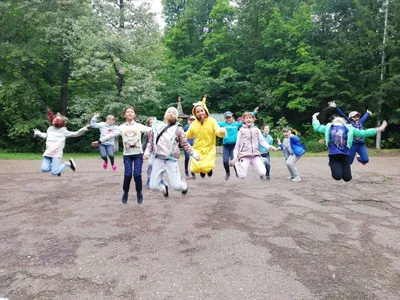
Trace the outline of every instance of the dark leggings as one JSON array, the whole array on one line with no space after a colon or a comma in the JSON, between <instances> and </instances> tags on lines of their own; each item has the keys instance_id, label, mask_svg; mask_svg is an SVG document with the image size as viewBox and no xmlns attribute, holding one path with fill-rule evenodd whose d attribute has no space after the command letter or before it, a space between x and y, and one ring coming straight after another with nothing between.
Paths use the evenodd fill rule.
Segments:
<instances>
[{"instance_id":1,"label":"dark leggings","mask_svg":"<svg viewBox=\"0 0 400 300\"><path fill-rule=\"evenodd\" d=\"M135 183L136 191L139 194L142 190L142 177L141 177L143 161L143 156L142 154L138 154L136 155L129 155L123 156L124 165L125 169L124 174L123 191L127 193L129 192L130 187L130 183L133 175ZM133 164L133 168L132 170L132 166Z\"/></svg>"},{"instance_id":2,"label":"dark leggings","mask_svg":"<svg viewBox=\"0 0 400 300\"><path fill-rule=\"evenodd\" d=\"M224 144L223 147L223 164L226 174L230 174L229 161L233 159L233 151L235 147L235 144Z\"/></svg>"},{"instance_id":3,"label":"dark leggings","mask_svg":"<svg viewBox=\"0 0 400 300\"><path fill-rule=\"evenodd\" d=\"M351 180L352 178L350 163L350 159L349 155L339 154L335 154L337 155L329 155L329 165L331 170L332 176L335 180L340 180L342 179L347 182Z\"/></svg>"}]
</instances>

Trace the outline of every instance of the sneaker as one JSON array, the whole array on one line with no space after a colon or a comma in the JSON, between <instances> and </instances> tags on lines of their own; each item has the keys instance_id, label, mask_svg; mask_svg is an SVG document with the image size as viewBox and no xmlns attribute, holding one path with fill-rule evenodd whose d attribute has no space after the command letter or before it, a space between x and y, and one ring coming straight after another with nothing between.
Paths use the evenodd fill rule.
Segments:
<instances>
[{"instance_id":1,"label":"sneaker","mask_svg":"<svg viewBox=\"0 0 400 300\"><path fill-rule=\"evenodd\" d=\"M228 174L227 172L225 176L225 181L229 180L230 176L229 172Z\"/></svg>"},{"instance_id":2,"label":"sneaker","mask_svg":"<svg viewBox=\"0 0 400 300\"><path fill-rule=\"evenodd\" d=\"M200 173L200 176L203 178L205 178L205 173Z\"/></svg>"},{"instance_id":3,"label":"sneaker","mask_svg":"<svg viewBox=\"0 0 400 300\"><path fill-rule=\"evenodd\" d=\"M270 181L270 176L266 176L266 180L269 181Z\"/></svg>"},{"instance_id":4,"label":"sneaker","mask_svg":"<svg viewBox=\"0 0 400 300\"><path fill-rule=\"evenodd\" d=\"M212 170L208 172L207 174L210 178L213 174L213 170Z\"/></svg>"},{"instance_id":5,"label":"sneaker","mask_svg":"<svg viewBox=\"0 0 400 300\"><path fill-rule=\"evenodd\" d=\"M195 173L191 173L193 179L196 179L196 177Z\"/></svg>"},{"instance_id":6,"label":"sneaker","mask_svg":"<svg viewBox=\"0 0 400 300\"><path fill-rule=\"evenodd\" d=\"M165 185L165 191L163 193L164 197L168 197L169 195L168 188L169 187Z\"/></svg>"},{"instance_id":7,"label":"sneaker","mask_svg":"<svg viewBox=\"0 0 400 300\"><path fill-rule=\"evenodd\" d=\"M367 165L365 164L367 163L360 161L360 158L362 157L358 156L356 158L359 163L363 165Z\"/></svg>"},{"instance_id":8,"label":"sneaker","mask_svg":"<svg viewBox=\"0 0 400 300\"><path fill-rule=\"evenodd\" d=\"M57 174L58 177L62 176L61 175L61 173Z\"/></svg>"},{"instance_id":9,"label":"sneaker","mask_svg":"<svg viewBox=\"0 0 400 300\"><path fill-rule=\"evenodd\" d=\"M291 180L295 177L290 176L285 179L290 180Z\"/></svg>"},{"instance_id":10,"label":"sneaker","mask_svg":"<svg viewBox=\"0 0 400 300\"><path fill-rule=\"evenodd\" d=\"M188 187L186 187L186 189L181 191L182 194L185 195L186 195L188 191Z\"/></svg>"},{"instance_id":11,"label":"sneaker","mask_svg":"<svg viewBox=\"0 0 400 300\"><path fill-rule=\"evenodd\" d=\"M108 165L107 161L106 163L105 161L103 164L103 169L107 169Z\"/></svg>"},{"instance_id":12,"label":"sneaker","mask_svg":"<svg viewBox=\"0 0 400 300\"><path fill-rule=\"evenodd\" d=\"M302 179L298 176L297 176L293 178L292 181L293 182L300 182L301 180Z\"/></svg>"},{"instance_id":13,"label":"sneaker","mask_svg":"<svg viewBox=\"0 0 400 300\"><path fill-rule=\"evenodd\" d=\"M122 196L122 200L121 198L123 204L127 204L128 198L128 193L124 192Z\"/></svg>"},{"instance_id":14,"label":"sneaker","mask_svg":"<svg viewBox=\"0 0 400 300\"><path fill-rule=\"evenodd\" d=\"M137 203L140 204L143 202L143 196L142 192L138 192L137 195Z\"/></svg>"},{"instance_id":15,"label":"sneaker","mask_svg":"<svg viewBox=\"0 0 400 300\"><path fill-rule=\"evenodd\" d=\"M70 165L70 167L74 172L76 169L76 164L72 158L70 158L69 161Z\"/></svg>"},{"instance_id":16,"label":"sneaker","mask_svg":"<svg viewBox=\"0 0 400 300\"><path fill-rule=\"evenodd\" d=\"M185 171L185 177L187 178L191 177L189 175L189 172L187 171Z\"/></svg>"},{"instance_id":17,"label":"sneaker","mask_svg":"<svg viewBox=\"0 0 400 300\"><path fill-rule=\"evenodd\" d=\"M112 170L115 171L117 170L117 166L116 165L112 165Z\"/></svg>"}]
</instances>

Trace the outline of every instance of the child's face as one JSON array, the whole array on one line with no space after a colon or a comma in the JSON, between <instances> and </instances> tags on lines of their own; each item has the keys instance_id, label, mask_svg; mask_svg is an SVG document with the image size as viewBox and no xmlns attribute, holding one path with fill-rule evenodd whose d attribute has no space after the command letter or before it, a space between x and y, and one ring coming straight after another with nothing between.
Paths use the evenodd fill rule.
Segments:
<instances>
[{"instance_id":1,"label":"child's face","mask_svg":"<svg viewBox=\"0 0 400 300\"><path fill-rule=\"evenodd\" d=\"M290 136L290 131L286 132L283 132L284 137L287 138Z\"/></svg>"},{"instance_id":2,"label":"child's face","mask_svg":"<svg viewBox=\"0 0 400 300\"><path fill-rule=\"evenodd\" d=\"M57 128L60 128L64 126L64 119L61 117L58 116L54 118L52 122L52 125Z\"/></svg>"},{"instance_id":3,"label":"child's face","mask_svg":"<svg viewBox=\"0 0 400 300\"><path fill-rule=\"evenodd\" d=\"M264 126L264 129L263 130L265 135L268 135L270 130L269 126Z\"/></svg>"},{"instance_id":4,"label":"child's face","mask_svg":"<svg viewBox=\"0 0 400 300\"><path fill-rule=\"evenodd\" d=\"M106 121L107 124L110 125L114 125L115 123L115 117L111 116L107 116Z\"/></svg>"},{"instance_id":5,"label":"child's face","mask_svg":"<svg viewBox=\"0 0 400 300\"><path fill-rule=\"evenodd\" d=\"M132 121L136 118L136 114L134 110L132 108L128 108L125 112L125 116L126 120L130 122L131 121Z\"/></svg>"},{"instance_id":6,"label":"child's face","mask_svg":"<svg viewBox=\"0 0 400 300\"><path fill-rule=\"evenodd\" d=\"M175 122L178 117L177 112L177 111L171 108L170 109L169 107L165 113L165 119L170 123L171 123Z\"/></svg>"},{"instance_id":7,"label":"child's face","mask_svg":"<svg viewBox=\"0 0 400 300\"><path fill-rule=\"evenodd\" d=\"M153 118L149 120L148 125L150 127L152 127L154 120L154 118Z\"/></svg>"},{"instance_id":8,"label":"child's face","mask_svg":"<svg viewBox=\"0 0 400 300\"><path fill-rule=\"evenodd\" d=\"M356 123L359 122L360 118L360 115L356 114L358 115L356 115L352 117L352 121Z\"/></svg>"},{"instance_id":9,"label":"child's face","mask_svg":"<svg viewBox=\"0 0 400 300\"><path fill-rule=\"evenodd\" d=\"M206 117L206 113L203 107L199 106L198 105L195 109L195 114L198 120L203 121L204 121L205 117Z\"/></svg>"},{"instance_id":10,"label":"child's face","mask_svg":"<svg viewBox=\"0 0 400 300\"><path fill-rule=\"evenodd\" d=\"M233 123L234 121L234 120L233 116L226 116L225 119L226 123Z\"/></svg>"},{"instance_id":11,"label":"child's face","mask_svg":"<svg viewBox=\"0 0 400 300\"><path fill-rule=\"evenodd\" d=\"M244 123L247 125L252 125L254 122L254 117L249 115L246 115L244 118Z\"/></svg>"}]
</instances>

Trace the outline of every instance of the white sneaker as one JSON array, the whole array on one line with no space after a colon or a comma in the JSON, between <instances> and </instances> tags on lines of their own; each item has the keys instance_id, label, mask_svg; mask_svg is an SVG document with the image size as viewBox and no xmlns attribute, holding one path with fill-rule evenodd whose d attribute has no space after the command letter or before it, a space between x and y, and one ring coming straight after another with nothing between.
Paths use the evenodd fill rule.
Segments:
<instances>
[{"instance_id":1,"label":"white sneaker","mask_svg":"<svg viewBox=\"0 0 400 300\"><path fill-rule=\"evenodd\" d=\"M291 180L294 182L300 182L301 180L302 179L298 176L297 176Z\"/></svg>"},{"instance_id":2,"label":"white sneaker","mask_svg":"<svg viewBox=\"0 0 400 300\"><path fill-rule=\"evenodd\" d=\"M291 180L295 177L290 176L285 179L290 180Z\"/></svg>"}]
</instances>

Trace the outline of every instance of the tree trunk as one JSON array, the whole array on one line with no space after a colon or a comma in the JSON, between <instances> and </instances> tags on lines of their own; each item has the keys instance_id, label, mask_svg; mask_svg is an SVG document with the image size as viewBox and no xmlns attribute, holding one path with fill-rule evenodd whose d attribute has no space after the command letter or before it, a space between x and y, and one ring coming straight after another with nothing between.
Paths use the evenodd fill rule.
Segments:
<instances>
[{"instance_id":1,"label":"tree trunk","mask_svg":"<svg viewBox=\"0 0 400 300\"><path fill-rule=\"evenodd\" d=\"M68 83L70 75L69 60L70 59L66 59L63 63L63 67L61 79L61 99L60 108L61 114L66 115L69 95L68 88Z\"/></svg>"}]
</instances>

